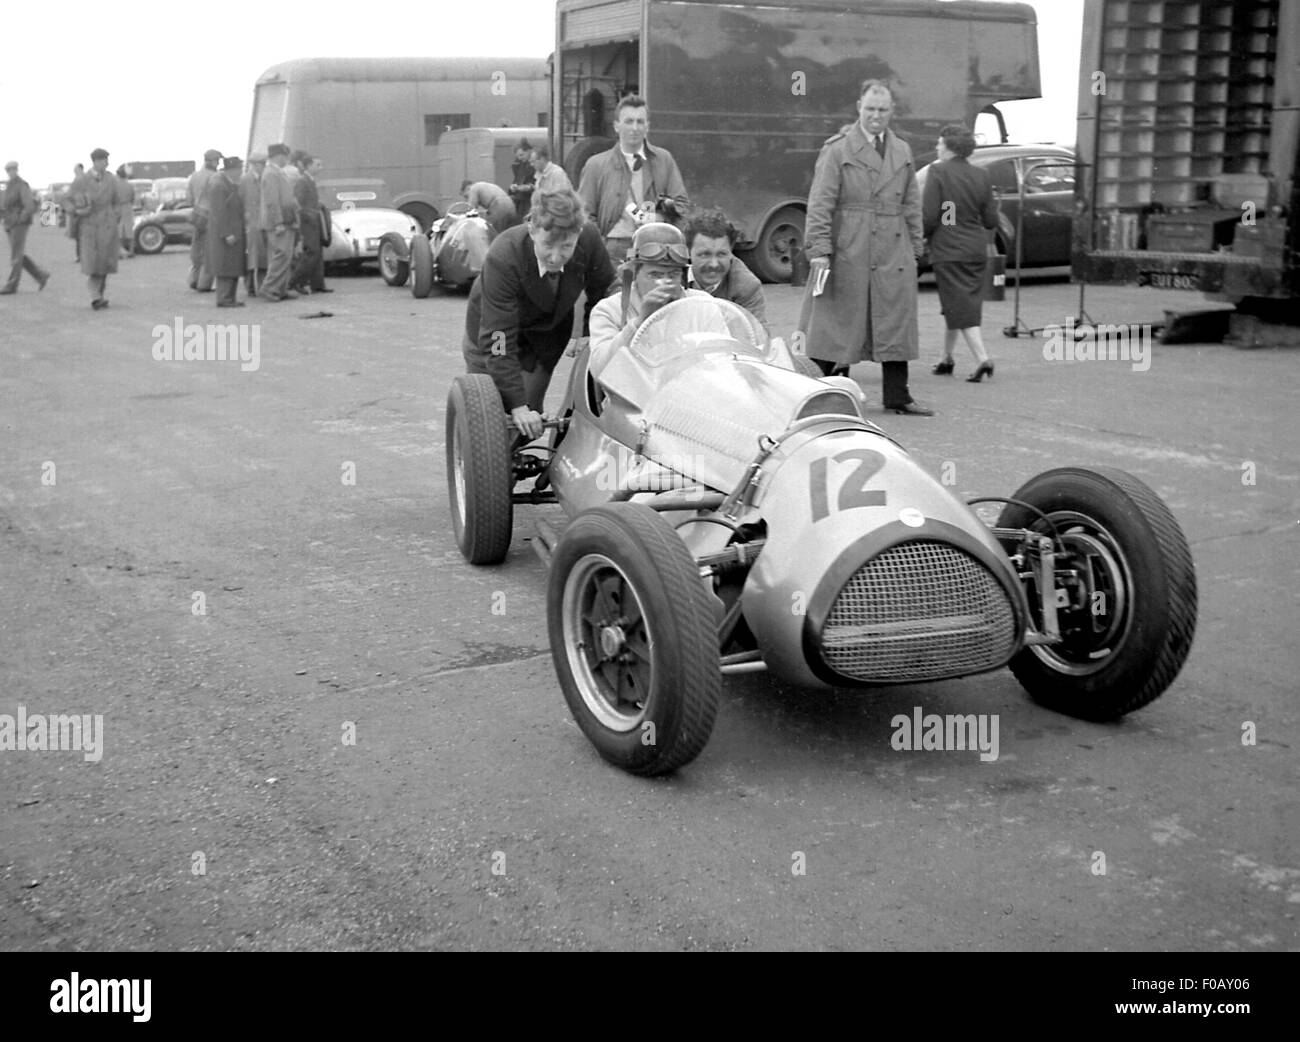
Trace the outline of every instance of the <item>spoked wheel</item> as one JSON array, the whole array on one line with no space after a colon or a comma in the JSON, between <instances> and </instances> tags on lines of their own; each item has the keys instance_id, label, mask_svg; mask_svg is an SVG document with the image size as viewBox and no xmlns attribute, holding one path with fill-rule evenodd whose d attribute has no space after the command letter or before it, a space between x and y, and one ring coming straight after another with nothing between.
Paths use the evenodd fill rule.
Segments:
<instances>
[{"instance_id":1,"label":"spoked wheel","mask_svg":"<svg viewBox=\"0 0 1300 1042\"><path fill-rule=\"evenodd\" d=\"M166 236L162 228L153 224L144 224L135 232L135 248L137 253L154 254L163 251Z\"/></svg>"},{"instance_id":2,"label":"spoked wheel","mask_svg":"<svg viewBox=\"0 0 1300 1042\"><path fill-rule=\"evenodd\" d=\"M721 682L716 632L716 601L701 581L697 565L679 536L659 514L640 504L620 503L598 507L578 515L558 541L551 564L548 592L548 627L553 659L566 701L583 732L606 760L636 775L666 774L694 759L707 743L716 715Z\"/></svg>"},{"instance_id":3,"label":"spoked wheel","mask_svg":"<svg viewBox=\"0 0 1300 1042\"><path fill-rule=\"evenodd\" d=\"M501 399L491 377L481 374L462 374L453 380L447 404L446 423L447 473L452 523L457 544L464 557L472 564L498 564L508 553L513 524L511 440Z\"/></svg>"},{"instance_id":4,"label":"spoked wheel","mask_svg":"<svg viewBox=\"0 0 1300 1042\"><path fill-rule=\"evenodd\" d=\"M1197 591L1195 572L1186 538L1171 512L1149 487L1125 472L1109 468L1061 468L1034 477L1013 495L1046 513L1061 539L1056 566L1069 572L1064 583L1067 603L1057 609L1063 641L1056 645L1030 645L1010 661L1012 672L1035 700L1051 708L1089 720L1114 719L1154 701L1175 680L1190 650L1196 625ZM1002 511L998 526L1024 528L1049 535L1049 525L1031 511L1011 503ZM1041 601L1035 588L1029 599L1037 624Z\"/></svg>"},{"instance_id":5,"label":"spoked wheel","mask_svg":"<svg viewBox=\"0 0 1300 1042\"><path fill-rule=\"evenodd\" d=\"M425 298L431 293L433 285L433 256L429 239L423 234L418 234L412 238L410 254L410 264L412 275L412 293L417 298Z\"/></svg>"},{"instance_id":6,"label":"spoked wheel","mask_svg":"<svg viewBox=\"0 0 1300 1042\"><path fill-rule=\"evenodd\" d=\"M406 243L400 234L388 232L381 237L378 253L378 263L381 274L387 285L400 287L406 284L410 274L410 265Z\"/></svg>"}]
</instances>

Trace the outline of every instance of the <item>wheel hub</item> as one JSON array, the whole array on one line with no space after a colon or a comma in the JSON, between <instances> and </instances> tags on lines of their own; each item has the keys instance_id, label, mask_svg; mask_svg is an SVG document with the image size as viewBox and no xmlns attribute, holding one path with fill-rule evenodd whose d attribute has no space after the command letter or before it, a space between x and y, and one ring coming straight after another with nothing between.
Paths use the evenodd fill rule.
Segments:
<instances>
[{"instance_id":1,"label":"wheel hub","mask_svg":"<svg viewBox=\"0 0 1300 1042\"><path fill-rule=\"evenodd\" d=\"M602 654L606 659L613 659L625 648L626 638L622 627L616 624L603 626L599 632L599 641Z\"/></svg>"}]
</instances>

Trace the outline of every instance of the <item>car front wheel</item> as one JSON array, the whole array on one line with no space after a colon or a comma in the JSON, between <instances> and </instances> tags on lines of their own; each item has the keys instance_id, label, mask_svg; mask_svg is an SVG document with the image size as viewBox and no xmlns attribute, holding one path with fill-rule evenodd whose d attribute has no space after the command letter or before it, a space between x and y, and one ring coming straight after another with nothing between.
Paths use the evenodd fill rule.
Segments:
<instances>
[{"instance_id":1,"label":"car front wheel","mask_svg":"<svg viewBox=\"0 0 1300 1042\"><path fill-rule=\"evenodd\" d=\"M156 225L148 224L140 227L135 233L135 248L137 253L156 254L163 250L165 243L165 234L163 229Z\"/></svg>"},{"instance_id":2,"label":"car front wheel","mask_svg":"<svg viewBox=\"0 0 1300 1042\"><path fill-rule=\"evenodd\" d=\"M614 503L583 512L566 529L555 548L550 570L547 605L550 647L564 697L580 728L605 760L635 775L666 774L696 758L708 741L717 711L721 683L717 637L716 600L703 584L697 566L682 540L662 516L642 504Z\"/></svg>"},{"instance_id":3,"label":"car front wheel","mask_svg":"<svg viewBox=\"0 0 1300 1042\"><path fill-rule=\"evenodd\" d=\"M416 298L426 298L433 289L433 256L429 239L423 234L417 234L411 241L410 259L412 292Z\"/></svg>"},{"instance_id":4,"label":"car front wheel","mask_svg":"<svg viewBox=\"0 0 1300 1042\"><path fill-rule=\"evenodd\" d=\"M1030 645L1013 657L1009 667L1034 700L1050 708L1088 720L1111 720L1148 704L1165 691L1178 674L1191 648L1197 619L1197 580L1187 540L1172 513L1151 489L1128 473L1110 468L1063 468L1039 474L1012 496L1029 507L1011 503L1001 512L998 527L1023 528L1058 538L1056 567L1064 597L1056 612L1063 640L1055 645ZM1036 616L1040 613L1041 595L1032 588L1029 602Z\"/></svg>"},{"instance_id":5,"label":"car front wheel","mask_svg":"<svg viewBox=\"0 0 1300 1042\"><path fill-rule=\"evenodd\" d=\"M489 375L463 374L453 379L446 410L446 446L447 476L453 531L458 546L466 560L473 564L497 564L504 560L508 552L513 523L511 437L500 395Z\"/></svg>"},{"instance_id":6,"label":"car front wheel","mask_svg":"<svg viewBox=\"0 0 1300 1042\"><path fill-rule=\"evenodd\" d=\"M378 265L386 285L399 287L405 285L410 275L410 267L406 244L402 236L394 232L387 232L381 238L378 251Z\"/></svg>"}]
</instances>

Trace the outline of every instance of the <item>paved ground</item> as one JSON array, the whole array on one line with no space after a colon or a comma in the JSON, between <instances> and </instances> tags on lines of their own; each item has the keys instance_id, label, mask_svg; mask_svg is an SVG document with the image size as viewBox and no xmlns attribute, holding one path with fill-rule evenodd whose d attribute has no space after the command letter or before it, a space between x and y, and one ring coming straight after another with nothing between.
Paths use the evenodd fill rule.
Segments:
<instances>
[{"instance_id":1,"label":"paved ground","mask_svg":"<svg viewBox=\"0 0 1300 1042\"><path fill-rule=\"evenodd\" d=\"M443 467L443 400L458 360L464 298L417 299L372 277L336 278L334 295L222 313L185 288L183 250L127 261L110 284L110 310L93 314L68 241L42 228L31 248L56 274L49 288L0 300L0 562L0 714L102 714L102 754L0 750L0 947L18 949L593 948L1160 949L1295 949L1300 908L1296 757L1298 438L1295 350L1155 345L1152 364L1044 361L1041 340L1002 338L1011 304L989 306L985 322L997 377L977 387L914 367L913 389L939 416L883 420L935 472L952 463L959 492L1007 495L1034 473L1064 463L1122 466L1153 486L1177 514L1191 542L1202 594L1197 639L1183 673L1162 699L1116 725L1081 724L1030 703L1009 672L879 693L790 691L761 676L727 679L713 739L698 761L668 780L640 781L604 765L576 728L559 694L545 636L543 567L525 545L532 518L520 510L514 551L499 569L467 567L450 538ZM998 714L1001 756L892 750L890 718L913 710ZM155 361L160 329L223 317L259 324L260 364ZM1111 291L1087 297L1094 319L1141 322L1196 298L1153 291ZM1036 279L1021 304L1035 327L1076 314L1076 288ZM932 361L941 329L933 287L921 292L922 340ZM791 324L798 297L787 287L769 293L778 330ZM853 371L875 400L879 369L867 364Z\"/></svg>"}]
</instances>

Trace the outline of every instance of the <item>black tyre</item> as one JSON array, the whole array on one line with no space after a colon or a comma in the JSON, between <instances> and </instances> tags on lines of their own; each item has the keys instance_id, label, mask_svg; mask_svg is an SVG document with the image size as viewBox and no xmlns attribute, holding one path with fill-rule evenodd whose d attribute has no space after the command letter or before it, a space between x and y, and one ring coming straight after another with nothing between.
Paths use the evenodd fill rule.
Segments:
<instances>
[{"instance_id":1,"label":"black tyre","mask_svg":"<svg viewBox=\"0 0 1300 1042\"><path fill-rule=\"evenodd\" d=\"M387 285L399 287L405 285L410 276L410 263L406 242L398 233L388 232L381 237L378 253L378 263L381 274Z\"/></svg>"},{"instance_id":2,"label":"black tyre","mask_svg":"<svg viewBox=\"0 0 1300 1042\"><path fill-rule=\"evenodd\" d=\"M154 224L144 224L134 232L135 247L136 253L155 254L162 252L166 241L166 235L164 229Z\"/></svg>"},{"instance_id":3,"label":"black tyre","mask_svg":"<svg viewBox=\"0 0 1300 1042\"><path fill-rule=\"evenodd\" d=\"M1128 473L1110 468L1061 468L1033 477L1012 497L1033 505L1051 519L1065 546L1067 559L1056 563L1075 569L1079 585L1069 593L1069 604L1057 609L1063 640L1059 645L1026 647L1009 663L1014 674L1034 700L1050 708L1088 720L1111 720L1144 706L1164 692L1179 673L1192 645L1197 615L1197 583L1187 540L1172 513L1151 489ZM1048 533L1050 527L1034 512L1010 503L1002 512L997 524ZM1039 615L1037 591L1031 591L1031 609Z\"/></svg>"},{"instance_id":4,"label":"black tyre","mask_svg":"<svg viewBox=\"0 0 1300 1042\"><path fill-rule=\"evenodd\" d=\"M431 292L433 285L433 256L430 243L426 235L420 234L413 237L410 252L410 260L412 292L416 298L426 298Z\"/></svg>"},{"instance_id":5,"label":"black tyre","mask_svg":"<svg viewBox=\"0 0 1300 1042\"><path fill-rule=\"evenodd\" d=\"M457 544L465 559L473 564L498 564L508 553L513 524L511 440L501 399L491 377L481 374L462 374L453 380L447 403L446 422L447 481L453 529Z\"/></svg>"},{"instance_id":6,"label":"black tyre","mask_svg":"<svg viewBox=\"0 0 1300 1042\"><path fill-rule=\"evenodd\" d=\"M755 246L746 256L746 261L763 281L771 283L789 283L792 275L794 254L803 244L806 214L796 207L788 206L779 210L768 219Z\"/></svg>"},{"instance_id":7,"label":"black tyre","mask_svg":"<svg viewBox=\"0 0 1300 1042\"><path fill-rule=\"evenodd\" d=\"M565 153L563 166L575 188L579 185L583 168L588 160L595 155L608 150L616 143L617 138L607 137L591 137L581 139Z\"/></svg>"},{"instance_id":8,"label":"black tyre","mask_svg":"<svg viewBox=\"0 0 1300 1042\"><path fill-rule=\"evenodd\" d=\"M635 775L663 775L693 760L706 745L716 716L721 682L716 631L716 601L700 580L699 570L684 543L662 516L641 504L619 503L594 508L577 516L558 541L551 564L547 600L549 639L557 673L566 701L581 729L605 760Z\"/></svg>"},{"instance_id":9,"label":"black tyre","mask_svg":"<svg viewBox=\"0 0 1300 1042\"><path fill-rule=\"evenodd\" d=\"M793 359L796 372L815 379L821 379L824 375L821 369L816 362L806 355L800 354L791 354Z\"/></svg>"}]
</instances>

